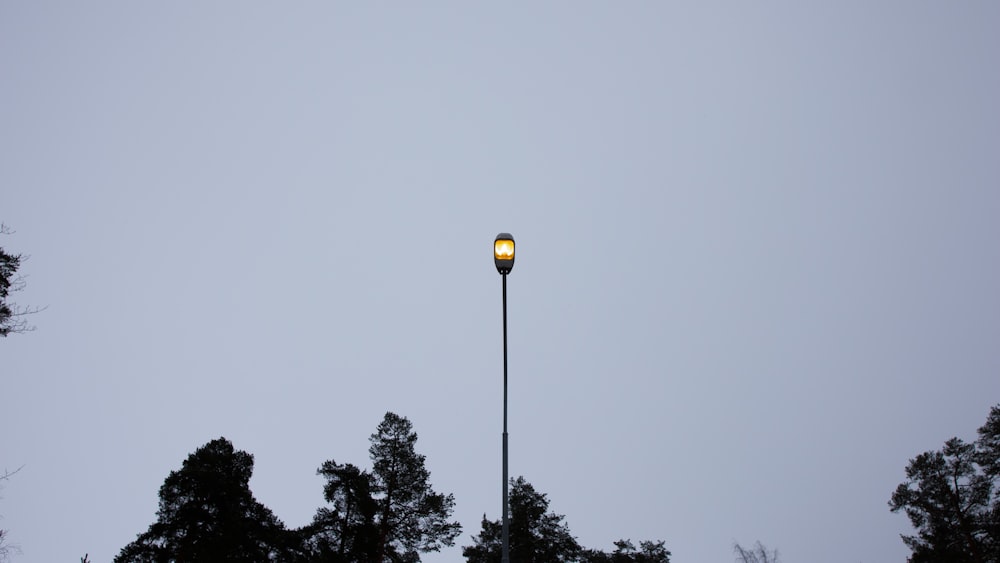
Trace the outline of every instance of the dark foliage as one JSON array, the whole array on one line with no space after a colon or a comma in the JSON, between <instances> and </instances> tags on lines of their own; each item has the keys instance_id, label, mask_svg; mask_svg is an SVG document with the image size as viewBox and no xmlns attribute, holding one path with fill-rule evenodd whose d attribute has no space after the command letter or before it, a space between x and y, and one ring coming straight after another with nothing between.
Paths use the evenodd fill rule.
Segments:
<instances>
[{"instance_id":1,"label":"dark foliage","mask_svg":"<svg viewBox=\"0 0 1000 563\"><path fill-rule=\"evenodd\" d=\"M371 493L371 475L350 464L341 465L331 460L324 463L317 472L327 480L324 489L324 498L330 506L319 509L312 523L301 531L310 561L346 562L351 561L375 561L378 541L376 521L377 504Z\"/></svg>"},{"instance_id":2,"label":"dark foliage","mask_svg":"<svg viewBox=\"0 0 1000 563\"><path fill-rule=\"evenodd\" d=\"M565 516L548 512L549 502L546 495L538 492L522 476L511 480L509 498L510 521L509 536L511 561L526 563L549 563L577 561L582 552L580 545L570 533L568 526L563 521ZM469 563L497 563L501 562L502 540L502 524L500 520L490 521L483 517L481 533L473 538L473 545L464 547L463 554Z\"/></svg>"},{"instance_id":3,"label":"dark foliage","mask_svg":"<svg viewBox=\"0 0 1000 563\"><path fill-rule=\"evenodd\" d=\"M9 254L0 247L0 336L6 336L13 328L10 323L14 312L11 306L7 301L11 288L12 284L16 278L16 272L20 266L21 256Z\"/></svg>"},{"instance_id":4,"label":"dark foliage","mask_svg":"<svg viewBox=\"0 0 1000 563\"><path fill-rule=\"evenodd\" d=\"M372 491L378 506L379 530L379 561L416 561L415 552L437 551L443 546L451 546L461 530L460 524L448 521L454 507L453 495L441 495L432 490L429 483L430 472L425 468L425 456L415 453L416 435L409 420L389 412L371 436L369 452L373 463L372 476Z\"/></svg>"},{"instance_id":5,"label":"dark foliage","mask_svg":"<svg viewBox=\"0 0 1000 563\"><path fill-rule=\"evenodd\" d=\"M663 542L641 541L638 551L630 540L615 541L616 550L609 553L591 549L583 549L572 535L562 515L549 512L549 501L546 495L537 491L522 476L510 481L510 527L509 536L511 561L521 563L549 563L570 562L593 563L669 563L670 552L666 549ZM469 563L500 563L502 547L502 521L488 521L484 514L481 532L472 538L474 545L463 547L463 555Z\"/></svg>"},{"instance_id":6,"label":"dark foliage","mask_svg":"<svg viewBox=\"0 0 1000 563\"><path fill-rule=\"evenodd\" d=\"M19 319L17 307L7 300L11 291L17 291L20 287L20 279L17 274L23 257L19 254L10 254L0 247L0 336L6 336L12 332L18 332L24 329L23 319ZM6 234L8 231L5 226L0 225L0 234Z\"/></svg>"},{"instance_id":7,"label":"dark foliage","mask_svg":"<svg viewBox=\"0 0 1000 563\"><path fill-rule=\"evenodd\" d=\"M0 247L0 337L5 337L11 334L29 332L35 328L27 323L27 316L38 312L43 309L19 306L9 301L10 294L21 290L25 287L25 278L17 272L27 257L20 254L10 254ZM12 232L6 225L0 224L0 235L11 234Z\"/></svg>"},{"instance_id":8,"label":"dark foliage","mask_svg":"<svg viewBox=\"0 0 1000 563\"><path fill-rule=\"evenodd\" d=\"M171 472L160 489L157 520L133 542L124 547L115 559L117 563L222 562L268 562L411 563L420 561L420 554L452 545L461 529L459 523L448 521L455 505L452 495L437 494L431 487L424 457L414 451L417 436L407 419L388 412L371 439L372 472L364 471L353 465L326 461L316 472L326 479L323 494L328 506L319 509L311 525L288 531L272 512L255 500L248 486L253 467L253 455L236 449L224 438L212 441L190 455L179 470Z\"/></svg>"},{"instance_id":9,"label":"dark foliage","mask_svg":"<svg viewBox=\"0 0 1000 563\"><path fill-rule=\"evenodd\" d=\"M898 486L888 503L892 512L903 510L918 533L914 536L903 536L903 540L912 552L909 562L1000 563L1000 405L992 408L986 424L979 429L979 439L974 443L967 443L957 438L948 439L941 451L927 451L910 460L906 470L907 480Z\"/></svg>"},{"instance_id":10,"label":"dark foliage","mask_svg":"<svg viewBox=\"0 0 1000 563\"><path fill-rule=\"evenodd\" d=\"M641 541L638 551L630 540L620 540L613 543L616 547L615 551L609 553L595 550L586 550L581 560L585 563L669 563L671 553L665 547L665 541Z\"/></svg>"},{"instance_id":11,"label":"dark foliage","mask_svg":"<svg viewBox=\"0 0 1000 563\"><path fill-rule=\"evenodd\" d=\"M373 464L372 472L365 472L350 464L342 465L331 460L324 463L317 472L327 479L323 496L330 505L319 510L311 525L302 530L310 561L363 562L415 562L420 560L420 553L440 550L444 546L451 546L461 530L460 524L449 521L454 505L454 496L435 493L429 482L430 473L425 466L425 457L415 452L417 436L409 420L389 412L370 438L371 446L369 451Z\"/></svg>"},{"instance_id":12,"label":"dark foliage","mask_svg":"<svg viewBox=\"0 0 1000 563\"><path fill-rule=\"evenodd\" d=\"M293 535L288 533L281 522L265 507L255 500L248 486L253 466L252 454L235 450L228 440L220 438L205 445L189 456L180 470L172 471L159 491L160 502L156 521L133 542L123 548L116 558L115 562L241 562L284 561L294 558Z\"/></svg>"}]
</instances>

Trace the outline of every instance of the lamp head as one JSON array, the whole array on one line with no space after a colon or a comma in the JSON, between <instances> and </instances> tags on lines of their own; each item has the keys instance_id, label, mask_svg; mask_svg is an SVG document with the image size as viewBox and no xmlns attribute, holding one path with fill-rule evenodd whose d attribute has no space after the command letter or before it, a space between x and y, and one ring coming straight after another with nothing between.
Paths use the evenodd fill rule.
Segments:
<instances>
[{"instance_id":1,"label":"lamp head","mask_svg":"<svg viewBox=\"0 0 1000 563\"><path fill-rule=\"evenodd\" d=\"M515 245L513 237L508 233L501 233L497 235L494 244L494 256L496 268L500 274L504 275L509 274L514 264L515 254Z\"/></svg>"}]
</instances>

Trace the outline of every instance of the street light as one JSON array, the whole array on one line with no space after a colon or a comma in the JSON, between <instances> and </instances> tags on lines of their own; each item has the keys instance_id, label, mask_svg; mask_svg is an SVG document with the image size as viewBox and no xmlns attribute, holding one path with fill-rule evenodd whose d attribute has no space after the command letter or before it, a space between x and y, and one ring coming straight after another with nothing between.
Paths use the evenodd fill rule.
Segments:
<instances>
[{"instance_id":1,"label":"street light","mask_svg":"<svg viewBox=\"0 0 1000 563\"><path fill-rule=\"evenodd\" d=\"M503 311L503 424L502 445L503 467L502 473L503 483L502 512L502 563L510 563L509 552L509 530L508 461L507 404L507 332L506 277L511 271L514 264L515 252L514 254L515 245L513 237L508 233L499 233L496 238L494 244L494 256L496 268L502 277Z\"/></svg>"},{"instance_id":2,"label":"street light","mask_svg":"<svg viewBox=\"0 0 1000 563\"><path fill-rule=\"evenodd\" d=\"M500 274L505 275L511 272L514 262L514 241L512 235L505 233L500 233L495 240L494 247L494 252L495 264Z\"/></svg>"}]
</instances>

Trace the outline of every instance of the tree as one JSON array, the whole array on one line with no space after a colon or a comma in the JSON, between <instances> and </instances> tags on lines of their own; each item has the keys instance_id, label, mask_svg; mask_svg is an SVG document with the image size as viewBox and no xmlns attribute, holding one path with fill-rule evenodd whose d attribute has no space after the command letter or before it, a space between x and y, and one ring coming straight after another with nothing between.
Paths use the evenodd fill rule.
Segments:
<instances>
[{"instance_id":1,"label":"tree","mask_svg":"<svg viewBox=\"0 0 1000 563\"><path fill-rule=\"evenodd\" d=\"M371 475L350 464L341 465L332 460L324 463L316 472L327 480L324 489L324 498L332 507L319 509L312 524L302 531L310 561L348 562L355 561L371 561L377 557L378 536L375 522L377 506L371 490Z\"/></svg>"},{"instance_id":2,"label":"tree","mask_svg":"<svg viewBox=\"0 0 1000 563\"><path fill-rule=\"evenodd\" d=\"M371 472L362 471L350 464L340 465L331 460L324 463L317 472L327 479L323 495L330 506L319 510L312 524L303 532L311 560L317 561L374 562L414 562L420 560L420 553L439 550L443 546L451 546L462 528L459 523L449 521L454 507L454 496L434 492L429 482L430 473L425 466L425 456L415 452L417 437L410 421L389 411L370 438L370 455L373 465Z\"/></svg>"},{"instance_id":3,"label":"tree","mask_svg":"<svg viewBox=\"0 0 1000 563\"><path fill-rule=\"evenodd\" d=\"M778 563L778 553L777 549L770 551L758 540L752 549L746 549L736 542L734 545L734 551L737 555L736 559L737 563Z\"/></svg>"},{"instance_id":4,"label":"tree","mask_svg":"<svg viewBox=\"0 0 1000 563\"><path fill-rule=\"evenodd\" d=\"M577 561L583 552L564 520L565 516L549 512L549 501L546 495L537 491L522 476L510 481L509 505L510 515L509 535L510 559L519 563L549 563ZM463 547L463 555L469 563L497 563L501 562L502 540L502 521L488 521L484 514L480 535L473 537L473 545Z\"/></svg>"},{"instance_id":5,"label":"tree","mask_svg":"<svg viewBox=\"0 0 1000 563\"><path fill-rule=\"evenodd\" d=\"M974 443L967 443L957 438L948 439L941 451L927 451L910 460L906 470L907 480L898 486L888 503L892 512L903 510L919 534L901 537L913 553L908 560L914 563L933 562L1000 562L1000 457L1000 405L991 409L986 425L979 429L979 439Z\"/></svg>"},{"instance_id":6,"label":"tree","mask_svg":"<svg viewBox=\"0 0 1000 563\"><path fill-rule=\"evenodd\" d=\"M665 547L665 541L641 541L639 551L630 540L622 539L613 543L616 547L614 552L608 553L596 550L587 550L582 560L585 563L669 563L670 552Z\"/></svg>"},{"instance_id":7,"label":"tree","mask_svg":"<svg viewBox=\"0 0 1000 563\"><path fill-rule=\"evenodd\" d=\"M442 546L451 546L461 530L460 523L447 521L454 509L454 496L435 493L429 483L430 472L425 468L425 456L415 453L416 435L410 421L389 411L370 438L369 452L373 465L371 476L371 490L377 506L376 516L379 529L377 561L419 561L418 552L439 551Z\"/></svg>"},{"instance_id":8,"label":"tree","mask_svg":"<svg viewBox=\"0 0 1000 563\"><path fill-rule=\"evenodd\" d=\"M670 552L665 547L663 541L641 541L638 551L630 540L615 541L616 550L610 553L598 550L582 548L573 536L564 520L565 516L549 512L549 501L546 495L538 491L522 477L510 480L509 508L510 512L510 560L519 563L556 563L560 562L601 563L669 563ZM473 537L473 545L463 547L463 555L469 563L500 563L502 555L502 524L500 520L490 521L483 516L481 533Z\"/></svg>"},{"instance_id":9,"label":"tree","mask_svg":"<svg viewBox=\"0 0 1000 563\"><path fill-rule=\"evenodd\" d=\"M35 329L27 323L26 315L38 312L38 308L22 307L8 301L9 294L23 289L25 285L24 277L17 273L19 268L26 257L20 254L10 254L0 247L0 336L5 337L9 334L27 332ZM5 225L0 223L0 234L10 234L13 232Z\"/></svg>"},{"instance_id":10,"label":"tree","mask_svg":"<svg viewBox=\"0 0 1000 563\"><path fill-rule=\"evenodd\" d=\"M987 421L978 431L979 436L977 444L977 461L986 476L991 479L993 486L991 503L986 511L983 524L984 538L984 551L989 561L1000 561L1000 405L993 407L990 412Z\"/></svg>"},{"instance_id":11,"label":"tree","mask_svg":"<svg viewBox=\"0 0 1000 563\"><path fill-rule=\"evenodd\" d=\"M986 474L993 478L1000 477L1000 405L992 407L985 424L978 431L979 437L977 443L978 448L976 460Z\"/></svg>"},{"instance_id":12,"label":"tree","mask_svg":"<svg viewBox=\"0 0 1000 563\"><path fill-rule=\"evenodd\" d=\"M159 492L160 502L156 521L133 542L124 547L115 559L115 563L138 562L236 562L289 560L294 549L282 523L265 507L255 500L248 486L253 467L253 455L236 450L228 440L220 438L208 443L189 456L180 469L169 474Z\"/></svg>"}]
</instances>

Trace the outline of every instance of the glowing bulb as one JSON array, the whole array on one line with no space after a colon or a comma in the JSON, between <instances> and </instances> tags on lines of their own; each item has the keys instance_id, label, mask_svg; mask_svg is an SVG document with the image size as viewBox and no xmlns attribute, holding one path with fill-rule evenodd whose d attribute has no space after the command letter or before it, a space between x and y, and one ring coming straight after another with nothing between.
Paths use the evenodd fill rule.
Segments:
<instances>
[{"instance_id":1,"label":"glowing bulb","mask_svg":"<svg viewBox=\"0 0 1000 563\"><path fill-rule=\"evenodd\" d=\"M495 243L495 258L503 260L508 260L512 258L514 254L514 243L510 240L497 240Z\"/></svg>"},{"instance_id":2,"label":"glowing bulb","mask_svg":"<svg viewBox=\"0 0 1000 563\"><path fill-rule=\"evenodd\" d=\"M496 238L494 244L494 262L499 273L503 275L510 273L514 264L515 254L515 244L512 236L508 233L500 233Z\"/></svg>"}]
</instances>

